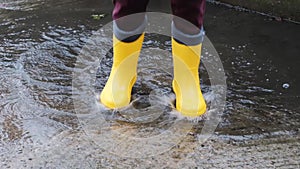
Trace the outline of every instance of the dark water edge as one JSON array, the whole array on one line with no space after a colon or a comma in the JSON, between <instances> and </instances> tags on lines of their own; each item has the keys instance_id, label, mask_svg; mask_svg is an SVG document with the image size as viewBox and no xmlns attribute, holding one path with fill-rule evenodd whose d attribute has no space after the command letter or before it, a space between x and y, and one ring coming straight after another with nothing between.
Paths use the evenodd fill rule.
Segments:
<instances>
[{"instance_id":1,"label":"dark water edge","mask_svg":"<svg viewBox=\"0 0 300 169\"><path fill-rule=\"evenodd\" d=\"M110 16L112 7L111 1L79 0L67 0L62 2L50 1L30 1L19 4L11 4L10 8L0 9L0 72L0 109L0 168L138 168L240 168L244 167L255 168L299 168L299 156L300 101L299 52L299 25L286 22L279 22L271 18L253 13L246 13L222 6L208 4L205 20L205 27L207 35L219 53L227 76L228 93L226 109L222 117L222 121L213 136L206 142L201 144L197 143L197 136L201 130L201 122L197 125L193 129L183 141L168 152L153 157L142 159L136 159L121 157L106 152L98 146L83 138L82 130L75 114L72 98L72 73L76 57L89 38L93 33L111 20ZM170 49L169 40L165 38L155 40L156 35L148 35L146 41L149 46L158 46L164 49ZM158 1L150 1L149 11L169 12L169 4ZM202 83L205 91L209 88L209 80L202 65L201 70ZM107 64L103 74L108 73L111 62L111 52L107 58ZM90 16L94 14L105 14L104 18L96 20ZM160 80L164 80L169 83L170 77L161 76ZM146 83L143 91L151 87L153 83ZM104 86L103 76L99 83L99 89ZM151 128L155 128L155 124L151 124ZM122 123L121 127L127 125Z\"/></svg>"},{"instance_id":2,"label":"dark water edge","mask_svg":"<svg viewBox=\"0 0 300 169\"><path fill-rule=\"evenodd\" d=\"M243 7L250 10L255 11L257 11L261 13L273 16L277 16L274 18L279 21L285 20L294 22L299 24L300 20L300 1L296 0L285 1L271 0L250 0L246 1L232 0L220 0L214 1L214 0L210 2L221 2L232 5L238 8Z\"/></svg>"}]
</instances>

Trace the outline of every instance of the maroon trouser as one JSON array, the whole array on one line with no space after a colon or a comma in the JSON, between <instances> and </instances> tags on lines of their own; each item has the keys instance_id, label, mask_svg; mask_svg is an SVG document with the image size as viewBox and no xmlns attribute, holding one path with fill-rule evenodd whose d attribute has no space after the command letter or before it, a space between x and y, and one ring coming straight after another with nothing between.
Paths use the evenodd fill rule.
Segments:
<instances>
[{"instance_id":1,"label":"maroon trouser","mask_svg":"<svg viewBox=\"0 0 300 169\"><path fill-rule=\"evenodd\" d=\"M179 21L177 23L176 18L173 20L176 27L180 30L185 33L192 34L198 33L200 27L201 28L202 27L206 3L205 4L206 0L171 0L172 13L176 16L184 19L195 25L198 29L198 30L187 28L183 25L181 25ZM146 12L146 8L149 1L150 0L113 0L114 7L113 14L112 16L114 20L118 19L124 16L137 13ZM141 20L140 22L142 22L144 18L140 17L139 19L137 16L136 20Z\"/></svg>"}]
</instances>

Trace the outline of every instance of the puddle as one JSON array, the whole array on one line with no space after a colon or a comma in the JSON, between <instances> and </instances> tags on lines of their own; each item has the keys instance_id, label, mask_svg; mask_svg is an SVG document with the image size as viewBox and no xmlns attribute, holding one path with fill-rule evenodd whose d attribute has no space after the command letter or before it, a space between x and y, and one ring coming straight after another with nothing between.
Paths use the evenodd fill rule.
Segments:
<instances>
[{"instance_id":1,"label":"puddle","mask_svg":"<svg viewBox=\"0 0 300 169\"><path fill-rule=\"evenodd\" d=\"M143 166L159 166L178 167L178 162L190 166L200 165L184 156L197 156L203 151L197 142L197 137L200 133L203 126L203 120L193 123L192 129L183 141L177 147L175 142L166 140L170 145L162 145L163 148L175 146L175 150L170 151L149 159L127 159L123 157L116 157L114 153L129 154L130 146L135 145L143 150L142 142L133 142L120 140L116 145L128 143L127 149L118 149L117 145L113 153L107 152L107 148L111 147L111 143L104 143L102 137L97 137L99 130L87 130L92 132L86 134L84 127L93 128L99 126L98 121L106 122L102 132L114 130L126 136L145 137L159 135L176 122L176 116L170 115L174 98L171 87L172 75L163 70L152 69L151 65L156 64L155 60L166 60L166 68L169 72L172 67L170 53L171 47L169 38L147 33L144 43L144 48L152 48L153 50L143 50L139 63L148 65L139 71L139 77L133 89L133 99L141 98L132 105L139 109L146 109L151 101L146 97L141 96L150 94L152 90L160 87L167 97L153 98L157 103L165 103L143 116L137 115L135 111L127 116L117 111L113 112L102 108L104 116L98 116L99 112L90 112L77 115L74 106L74 95L80 97L83 93L73 93L72 88L73 72L80 71L74 68L82 47L88 42L90 36L111 20L109 16L112 8L111 1L66 1L62 2L48 1L33 1L16 1L8 3L1 3L0 8L0 72L0 166L4 168L30 168L49 167L68 168L72 167L87 168L97 168L121 166L125 168L131 167L136 168ZM219 140L241 142L271 138L299 136L300 121L299 103L300 89L296 86L300 85L298 52L299 46L299 25L288 23L283 23L270 20L266 17L248 13L243 13L223 7L208 5L206 20L206 27L207 35L218 51L224 67L227 79L227 95L226 108L216 132L216 136ZM101 67L96 73L96 79L93 84L93 94L100 93L108 76L112 62L110 50L100 63ZM204 65L200 67L202 89L207 100L213 100L215 96L211 92L210 81ZM167 11L169 7L155 1L150 3L150 8L154 10ZM149 56L152 51L162 49L168 51L163 55ZM94 14L107 14L103 19L95 20L90 16ZM86 98L85 106L98 101L94 98ZM204 60L212 57L210 53L204 50L203 54ZM90 125L84 126L82 119L88 120ZM189 130L191 126L183 126L181 131ZM137 158L148 154L144 151L144 155L136 154ZM97 136L96 142L89 138ZM157 114L157 109L162 110L162 114ZM201 149L194 153L194 149ZM147 150L151 155L151 149Z\"/></svg>"}]
</instances>

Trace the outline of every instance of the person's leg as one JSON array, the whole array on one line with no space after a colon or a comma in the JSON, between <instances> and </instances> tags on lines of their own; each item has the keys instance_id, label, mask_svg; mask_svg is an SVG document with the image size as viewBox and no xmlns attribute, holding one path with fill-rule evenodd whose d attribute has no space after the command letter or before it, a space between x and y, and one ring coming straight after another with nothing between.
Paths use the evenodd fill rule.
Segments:
<instances>
[{"instance_id":1,"label":"person's leg","mask_svg":"<svg viewBox=\"0 0 300 169\"><path fill-rule=\"evenodd\" d=\"M173 18L172 29L172 49L174 68L174 72L173 89L176 95L176 109L186 116L192 117L196 117L205 113L206 109L206 104L201 91L198 70L200 62L201 51L202 43L204 37L203 24L203 19L205 7L205 0L190 0L186 1L180 0L171 0L173 15L177 16Z\"/></svg>"},{"instance_id":2,"label":"person's leg","mask_svg":"<svg viewBox=\"0 0 300 169\"><path fill-rule=\"evenodd\" d=\"M199 33L199 29L194 29L197 28L202 28L204 19L204 15L206 6L206 1L204 0L171 0L172 14L178 17L173 19L175 27L178 29L187 34L195 34ZM191 23L197 27L192 27L188 26L178 18L181 18Z\"/></svg>"},{"instance_id":3,"label":"person's leg","mask_svg":"<svg viewBox=\"0 0 300 169\"><path fill-rule=\"evenodd\" d=\"M141 48L144 37L144 30L146 26L146 20L145 15L141 12L145 12L149 0L114 0L113 20L113 30L114 34L113 39L113 65L107 82L104 88L101 93L100 98L100 102L104 104L106 107L113 108L118 108L126 106L130 103L131 93L132 88L136 80L137 73L136 72L137 67L137 63ZM137 15L131 16L131 14L135 14ZM136 14L137 13L142 13L140 14Z\"/></svg>"},{"instance_id":4,"label":"person's leg","mask_svg":"<svg viewBox=\"0 0 300 169\"><path fill-rule=\"evenodd\" d=\"M143 23L145 19L145 15L144 14L138 15L133 16L135 17L129 17L123 18L126 16L133 14L142 13L146 12L146 8L149 1L150 0L113 0L114 7L112 15L114 21L116 21L118 25L122 30L127 31L132 31L141 26ZM124 19L119 19L122 18Z\"/></svg>"}]
</instances>

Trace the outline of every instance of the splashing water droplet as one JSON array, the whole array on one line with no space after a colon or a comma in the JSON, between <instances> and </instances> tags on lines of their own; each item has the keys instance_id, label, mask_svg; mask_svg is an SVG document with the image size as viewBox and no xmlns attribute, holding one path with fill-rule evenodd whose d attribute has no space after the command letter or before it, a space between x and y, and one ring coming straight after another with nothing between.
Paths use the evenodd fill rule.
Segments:
<instances>
[{"instance_id":1,"label":"splashing water droplet","mask_svg":"<svg viewBox=\"0 0 300 169\"><path fill-rule=\"evenodd\" d=\"M282 86L284 89L288 89L290 86L288 83L284 83Z\"/></svg>"}]
</instances>

